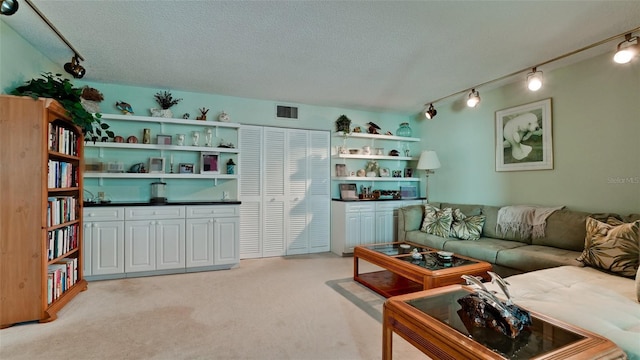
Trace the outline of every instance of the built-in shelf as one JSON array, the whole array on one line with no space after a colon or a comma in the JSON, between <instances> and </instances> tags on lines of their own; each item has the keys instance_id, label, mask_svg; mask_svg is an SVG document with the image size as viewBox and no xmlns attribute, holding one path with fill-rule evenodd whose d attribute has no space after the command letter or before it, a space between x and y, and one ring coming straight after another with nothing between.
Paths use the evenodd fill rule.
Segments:
<instances>
[{"instance_id":1,"label":"built-in shelf","mask_svg":"<svg viewBox=\"0 0 640 360\"><path fill-rule=\"evenodd\" d=\"M238 174L200 174L178 173L117 173L95 172L84 172L84 178L125 178L134 179L136 178L147 179L151 178L156 179L171 178L178 179L176 178L191 179L238 179Z\"/></svg>"},{"instance_id":2,"label":"built-in shelf","mask_svg":"<svg viewBox=\"0 0 640 360\"><path fill-rule=\"evenodd\" d=\"M228 153L239 153L239 149L235 148L212 147L200 146L184 146L174 145L152 144L128 143L104 142L90 142L85 142L85 147L108 148L123 148L136 149L159 150L184 151L198 151Z\"/></svg>"},{"instance_id":3,"label":"built-in shelf","mask_svg":"<svg viewBox=\"0 0 640 360\"><path fill-rule=\"evenodd\" d=\"M332 177L332 180L337 181L354 181L365 182L369 181L374 182L419 182L420 178L396 177L366 177L351 176L347 177Z\"/></svg>"},{"instance_id":4,"label":"built-in shelf","mask_svg":"<svg viewBox=\"0 0 640 360\"><path fill-rule=\"evenodd\" d=\"M354 132L346 134L343 132L335 132L334 135L336 137L359 138L373 139L382 140L393 140L411 142L418 142L422 140L420 138L406 137L397 136L389 135L374 134L364 133L354 133Z\"/></svg>"},{"instance_id":5,"label":"built-in shelf","mask_svg":"<svg viewBox=\"0 0 640 360\"><path fill-rule=\"evenodd\" d=\"M333 158L354 159L368 159L387 160L410 161L414 160L416 161L419 159L416 157L392 156L384 155L370 155L350 154L338 154L333 156Z\"/></svg>"},{"instance_id":6,"label":"built-in shelf","mask_svg":"<svg viewBox=\"0 0 640 360\"><path fill-rule=\"evenodd\" d=\"M148 116L126 115L118 114L102 114L101 117L104 120L127 120L143 122L163 123L185 125L207 126L212 127L240 128L240 124L235 123L221 122L217 121L195 120L182 119L170 118L152 117Z\"/></svg>"}]
</instances>

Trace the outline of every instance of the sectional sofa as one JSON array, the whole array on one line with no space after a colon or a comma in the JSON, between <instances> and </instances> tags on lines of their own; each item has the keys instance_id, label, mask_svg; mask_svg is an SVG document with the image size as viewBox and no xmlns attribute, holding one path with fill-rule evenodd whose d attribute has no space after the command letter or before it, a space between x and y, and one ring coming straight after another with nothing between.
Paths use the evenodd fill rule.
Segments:
<instances>
[{"instance_id":1,"label":"sectional sofa","mask_svg":"<svg viewBox=\"0 0 640 360\"><path fill-rule=\"evenodd\" d=\"M543 237L523 237L516 231L498 232L497 221L500 207L494 206L442 203L430 205L442 209L458 209L467 216L480 216L485 220L478 240L462 240L452 236L444 237L425 232L422 224L425 214L425 206L417 205L400 208L398 212L398 239L409 241L487 261L493 265L495 272L507 278L511 294L516 304L578 326L591 331L611 340L624 350L629 359L640 359L640 274L638 250L640 215L632 214L624 217L616 214L591 214L564 208L553 212L547 217ZM607 236L607 230L616 227L605 223L621 224L618 219L624 222L629 240L626 250L632 254L629 259L635 265L632 275L627 267L623 275L597 268L604 263L590 263L580 259L588 239L593 237L594 230L598 235ZM595 223L592 219L601 219L603 228L587 228ZM488 287L498 290L495 284L488 284Z\"/></svg>"}]
</instances>

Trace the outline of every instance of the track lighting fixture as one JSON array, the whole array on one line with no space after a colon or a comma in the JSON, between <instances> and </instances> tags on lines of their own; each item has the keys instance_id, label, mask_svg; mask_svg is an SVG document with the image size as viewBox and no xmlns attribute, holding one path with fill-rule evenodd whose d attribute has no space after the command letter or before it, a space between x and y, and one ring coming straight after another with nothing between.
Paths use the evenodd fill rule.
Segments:
<instances>
[{"instance_id":1,"label":"track lighting fixture","mask_svg":"<svg viewBox=\"0 0 640 360\"><path fill-rule=\"evenodd\" d=\"M17 12L19 5L17 0L2 0L2 2L0 6L0 14L8 16L12 15Z\"/></svg>"},{"instance_id":2,"label":"track lighting fixture","mask_svg":"<svg viewBox=\"0 0 640 360\"><path fill-rule=\"evenodd\" d=\"M471 90L468 95L467 106L472 108L477 106L479 104L480 100L479 92L475 90L475 88Z\"/></svg>"},{"instance_id":3,"label":"track lighting fixture","mask_svg":"<svg viewBox=\"0 0 640 360\"><path fill-rule=\"evenodd\" d=\"M538 71L536 67L533 67L531 72L527 74L527 81L526 79L528 89L532 91L536 91L540 89L542 87L543 73L542 71Z\"/></svg>"},{"instance_id":4,"label":"track lighting fixture","mask_svg":"<svg viewBox=\"0 0 640 360\"><path fill-rule=\"evenodd\" d=\"M425 117L428 119L433 119L437 114L437 112L432 103L429 107L425 112Z\"/></svg>"},{"instance_id":5,"label":"track lighting fixture","mask_svg":"<svg viewBox=\"0 0 640 360\"><path fill-rule=\"evenodd\" d=\"M617 50L614 56L614 60L616 63L625 64L631 61L638 51L639 41L637 36L632 36L632 32L625 35L625 40L619 43L617 47Z\"/></svg>"},{"instance_id":6,"label":"track lighting fixture","mask_svg":"<svg viewBox=\"0 0 640 360\"><path fill-rule=\"evenodd\" d=\"M78 78L79 79L83 77L85 75L86 71L84 67L80 65L78 57L77 53L76 55L75 53L70 62L66 63L64 66L65 71L72 75L74 78Z\"/></svg>"}]
</instances>

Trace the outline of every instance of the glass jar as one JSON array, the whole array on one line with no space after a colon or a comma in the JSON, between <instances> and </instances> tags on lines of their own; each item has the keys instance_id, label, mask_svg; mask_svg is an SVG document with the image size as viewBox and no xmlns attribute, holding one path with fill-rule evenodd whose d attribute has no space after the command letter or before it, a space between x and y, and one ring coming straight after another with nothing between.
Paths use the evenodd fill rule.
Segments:
<instances>
[{"instance_id":1,"label":"glass jar","mask_svg":"<svg viewBox=\"0 0 640 360\"><path fill-rule=\"evenodd\" d=\"M407 122L403 122L405 123L401 123L399 128L398 128L396 132L396 136L407 137L411 137L412 135L412 130Z\"/></svg>"}]
</instances>

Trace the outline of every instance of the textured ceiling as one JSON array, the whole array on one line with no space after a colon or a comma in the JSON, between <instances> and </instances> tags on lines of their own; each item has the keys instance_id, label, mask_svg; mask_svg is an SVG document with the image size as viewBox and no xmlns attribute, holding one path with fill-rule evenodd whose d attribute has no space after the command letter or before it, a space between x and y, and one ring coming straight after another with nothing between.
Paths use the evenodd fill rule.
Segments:
<instances>
[{"instance_id":1,"label":"textured ceiling","mask_svg":"<svg viewBox=\"0 0 640 360\"><path fill-rule=\"evenodd\" d=\"M413 113L420 111L425 103L532 66L640 26L640 1L277 1L55 1L33 0L34 4L44 13L85 59L82 64L87 70L85 80L156 88L210 93L287 102L383 111ZM15 15L1 18L55 63L65 64L72 54L25 2L20 0L20 9ZM616 42L602 46L600 52L614 50Z\"/></svg>"}]
</instances>

